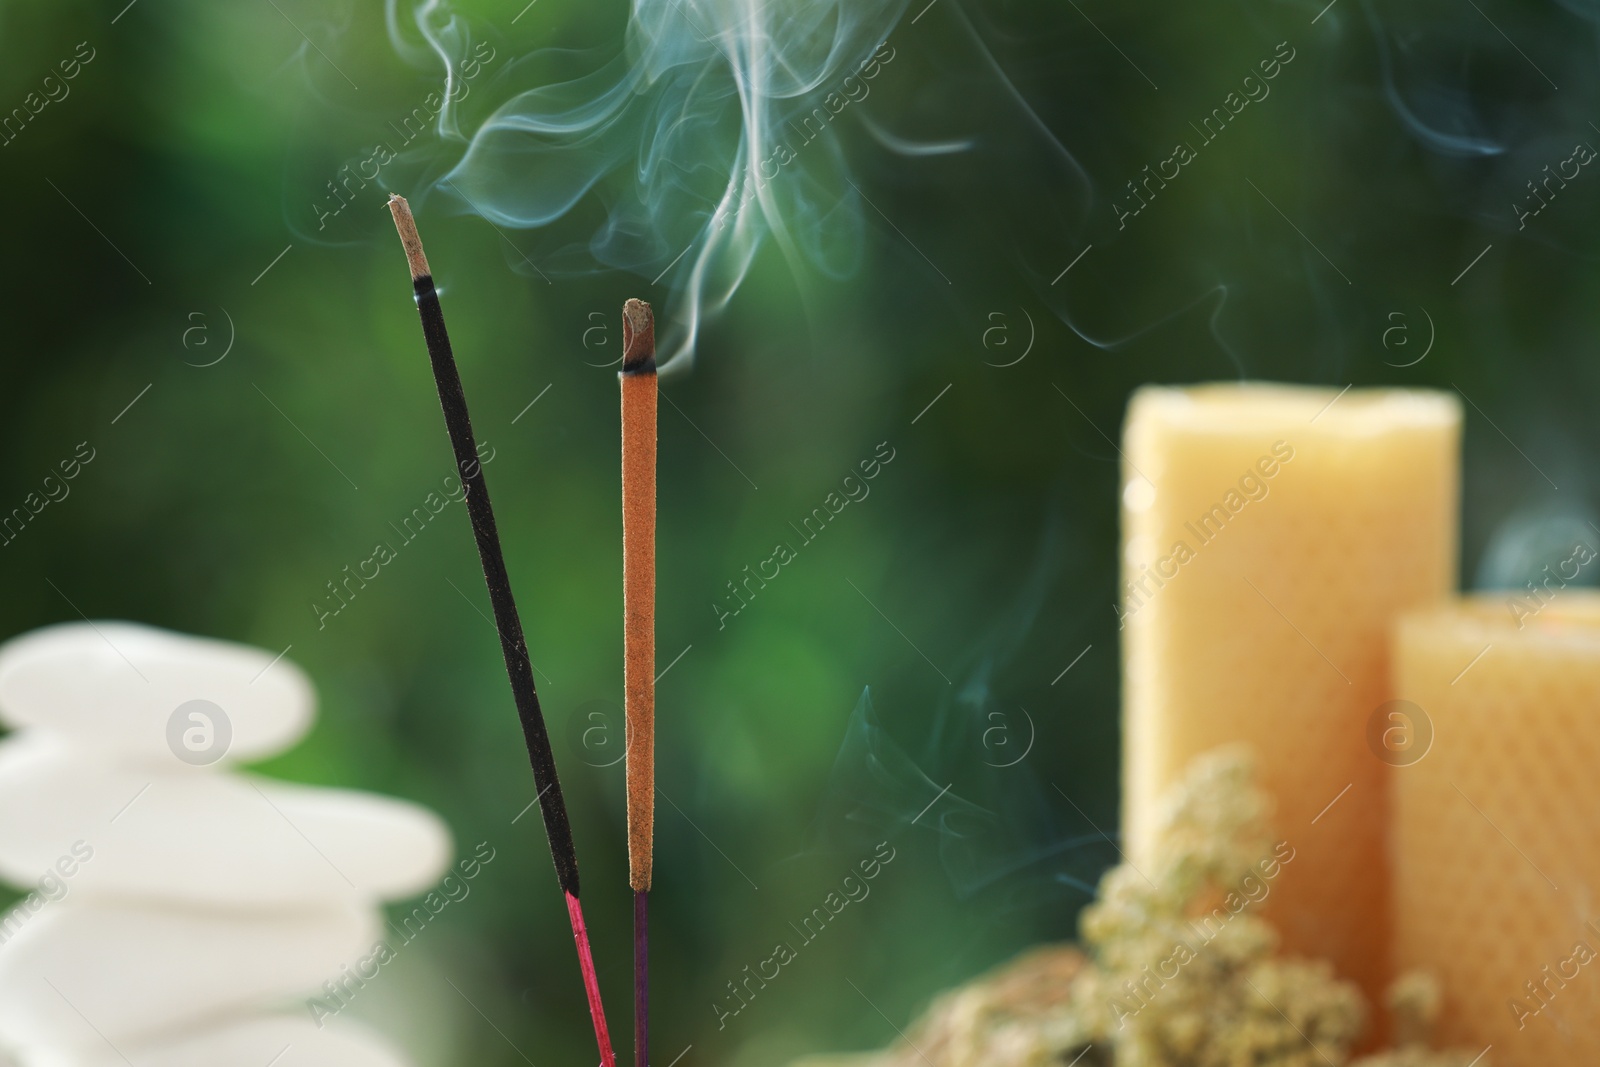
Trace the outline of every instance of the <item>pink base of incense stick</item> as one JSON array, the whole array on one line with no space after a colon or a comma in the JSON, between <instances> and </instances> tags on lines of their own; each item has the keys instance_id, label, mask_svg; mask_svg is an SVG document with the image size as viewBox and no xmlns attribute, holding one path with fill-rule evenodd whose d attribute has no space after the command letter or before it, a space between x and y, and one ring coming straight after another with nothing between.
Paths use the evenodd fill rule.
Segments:
<instances>
[{"instance_id":1,"label":"pink base of incense stick","mask_svg":"<svg viewBox=\"0 0 1600 1067\"><path fill-rule=\"evenodd\" d=\"M572 893L564 893L578 953L583 980L601 1057L601 1067L616 1067L616 1061L607 1027L588 935L580 902Z\"/></svg>"}]
</instances>

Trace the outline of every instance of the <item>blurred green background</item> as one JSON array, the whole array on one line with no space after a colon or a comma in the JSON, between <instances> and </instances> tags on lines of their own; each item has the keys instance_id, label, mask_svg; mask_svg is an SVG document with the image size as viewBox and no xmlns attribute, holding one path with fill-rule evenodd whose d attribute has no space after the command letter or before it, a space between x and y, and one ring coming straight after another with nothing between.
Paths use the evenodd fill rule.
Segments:
<instances>
[{"instance_id":1,"label":"blurred green background","mask_svg":"<svg viewBox=\"0 0 1600 1067\"><path fill-rule=\"evenodd\" d=\"M1127 394L1140 383L1236 378L1456 388L1468 398L1463 581L1515 585L1593 516L1596 173L1586 167L1520 227L1535 181L1600 133L1594 124L1596 8L1583 0L1456 3L1072 3L940 1L868 13L896 57L826 135L835 170L805 168L862 240L859 265L830 275L764 247L734 299L662 387L659 561L659 786L653 926L655 1060L749 1064L886 1043L936 993L1037 940L1067 938L1099 871L1117 859L1116 439ZM0 145L7 325L0 369L0 510L18 504L83 440L97 457L2 553L4 635L79 616L123 618L285 649L319 684L323 711L308 741L263 769L288 778L392 792L443 812L463 853L487 840L497 860L351 1008L392 1034L425 1064L579 1063L594 1056L570 939L537 817L516 819L534 795L463 509L453 504L325 626L312 607L451 471L448 449L397 244L376 182L319 231L322 186L442 84L396 54L379 4L328 0L66 2L0 8L0 108L21 107L63 60L92 53L67 88ZM570 263L583 227L499 231L438 195L415 200L481 438L496 451L487 470L575 826L600 975L622 1047L629 1029L629 920L621 765L621 592L616 360L621 299L638 295L679 316L677 274L527 270L527 261ZM621 3L474 1L459 10L498 57L461 104L467 129L519 87L592 69L618 54L630 12ZM729 983L759 961L882 840L897 858L750 1006L718 1026ZM737 615L718 621L729 590L884 441L894 460ZM1295 58L1208 144L1195 127L1284 42ZM1198 154L1132 218L1129 183L1180 141ZM415 198L461 151L430 132L396 188ZM626 173L584 201L590 229ZM900 141L967 144L962 152L892 152ZM781 38L786 0L761 13Z\"/></svg>"}]
</instances>

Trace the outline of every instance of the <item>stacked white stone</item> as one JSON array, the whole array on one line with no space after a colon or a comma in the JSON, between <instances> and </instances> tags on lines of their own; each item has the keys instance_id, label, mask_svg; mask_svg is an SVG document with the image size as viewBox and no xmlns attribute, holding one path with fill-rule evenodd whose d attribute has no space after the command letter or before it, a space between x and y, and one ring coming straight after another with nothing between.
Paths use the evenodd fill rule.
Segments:
<instances>
[{"instance_id":1,"label":"stacked white stone","mask_svg":"<svg viewBox=\"0 0 1600 1067\"><path fill-rule=\"evenodd\" d=\"M314 714L314 692L305 674L287 660L257 649L125 623L99 622L48 627L0 645L0 717L17 731L0 743L0 877L29 891L0 921L0 1050L25 1067L401 1067L408 1061L380 1037L343 1019L314 1019L305 1002L341 982L384 936L380 901L416 895L440 876L452 853L443 821L422 807L373 794L288 784L229 768L230 761L258 760L289 748L307 732Z\"/></svg>"}]
</instances>

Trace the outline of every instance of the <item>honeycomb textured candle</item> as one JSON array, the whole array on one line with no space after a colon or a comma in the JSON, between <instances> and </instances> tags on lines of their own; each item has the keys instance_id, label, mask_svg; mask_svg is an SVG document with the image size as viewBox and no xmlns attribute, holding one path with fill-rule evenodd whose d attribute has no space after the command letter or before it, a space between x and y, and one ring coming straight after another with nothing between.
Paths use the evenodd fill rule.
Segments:
<instances>
[{"instance_id":1,"label":"honeycomb textured candle","mask_svg":"<svg viewBox=\"0 0 1600 1067\"><path fill-rule=\"evenodd\" d=\"M1600 596L1588 591L1539 589L1544 601L1514 593L1476 596L1447 608L1408 616L1398 628L1395 652L1399 692L1425 712L1434 736L1426 757L1394 773L1393 849L1397 963L1427 967L1441 977L1446 996L1440 1030L1443 1040L1481 1048L1492 1043L1496 1067L1600 1064L1600 767ZM1593 540L1583 550L1594 559Z\"/></svg>"},{"instance_id":2,"label":"honeycomb textured candle","mask_svg":"<svg viewBox=\"0 0 1600 1067\"><path fill-rule=\"evenodd\" d=\"M1193 757L1227 742L1248 742L1255 748L1261 781L1277 803L1276 825L1297 851L1265 902L1287 952L1325 957L1377 1002L1387 977L1386 768L1365 742L1366 719L1390 696L1387 657L1391 620L1401 610L1441 599L1454 586L1460 410L1453 398L1429 392L1329 390L1260 384L1141 389L1132 400L1125 429L1124 546L1121 616L1125 676L1124 827L1129 857L1137 865L1150 848L1159 799Z\"/></svg>"}]
</instances>

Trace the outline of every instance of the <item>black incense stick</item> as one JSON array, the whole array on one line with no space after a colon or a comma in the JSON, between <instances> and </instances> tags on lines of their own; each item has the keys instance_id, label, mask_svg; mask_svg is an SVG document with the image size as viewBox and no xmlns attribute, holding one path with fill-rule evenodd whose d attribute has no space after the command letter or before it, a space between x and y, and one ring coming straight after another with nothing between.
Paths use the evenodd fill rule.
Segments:
<instances>
[{"instance_id":1,"label":"black incense stick","mask_svg":"<svg viewBox=\"0 0 1600 1067\"><path fill-rule=\"evenodd\" d=\"M465 490L465 499L499 635L503 657L530 760L540 808L559 883L565 896L603 1067L616 1067L599 993L587 931L579 901L579 879L576 852L544 718L542 714L525 641L508 576L459 373L450 344L441 307L410 208L404 198L393 194L388 203L407 257L425 341L456 462Z\"/></svg>"}]
</instances>

